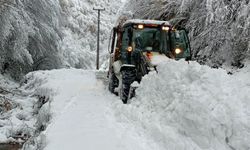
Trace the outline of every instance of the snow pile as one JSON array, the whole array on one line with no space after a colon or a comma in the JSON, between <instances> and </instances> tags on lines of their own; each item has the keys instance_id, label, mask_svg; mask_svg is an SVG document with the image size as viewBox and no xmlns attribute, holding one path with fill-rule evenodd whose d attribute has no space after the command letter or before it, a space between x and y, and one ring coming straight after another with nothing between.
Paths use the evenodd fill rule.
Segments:
<instances>
[{"instance_id":1,"label":"snow pile","mask_svg":"<svg viewBox=\"0 0 250 150\"><path fill-rule=\"evenodd\" d=\"M131 11L134 18L152 19L169 20L175 25L177 24L186 26L189 30L190 39L194 58L203 64L207 64L214 67L219 67L224 65L231 66L242 67L245 59L250 59L250 42L250 5L249 0L241 1L229 1L207 0L203 0L199 1L195 0L139 0L137 1L131 0L127 2L124 11Z\"/></svg>"},{"instance_id":2,"label":"snow pile","mask_svg":"<svg viewBox=\"0 0 250 150\"><path fill-rule=\"evenodd\" d=\"M131 122L136 125L147 133L149 137L153 137L159 144L166 149L174 149L178 150L191 149L227 150L232 149L238 149L245 150L250 149L250 145L249 141L250 137L250 83L249 79L250 69L245 71L244 76L240 73L236 75L228 75L227 72L221 69L212 69L206 66L202 66L197 63L193 62L188 63L184 61L177 61L170 60L158 66L158 73L151 73L143 78L139 88L136 91L136 97L132 99L131 104L123 106L116 103L113 105L117 118L121 119L126 122Z\"/></svg>"}]
</instances>

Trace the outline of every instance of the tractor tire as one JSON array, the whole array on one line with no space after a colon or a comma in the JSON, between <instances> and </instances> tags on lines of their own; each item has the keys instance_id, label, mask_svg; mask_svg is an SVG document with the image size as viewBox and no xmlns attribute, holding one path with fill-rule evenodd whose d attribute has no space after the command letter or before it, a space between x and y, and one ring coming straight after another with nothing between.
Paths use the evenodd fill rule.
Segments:
<instances>
[{"instance_id":1,"label":"tractor tire","mask_svg":"<svg viewBox=\"0 0 250 150\"><path fill-rule=\"evenodd\" d=\"M119 86L118 85L119 82L113 71L112 71L109 76L109 84L108 88L110 92L116 95L119 95L117 94L119 93L115 92L115 88Z\"/></svg>"},{"instance_id":2,"label":"tractor tire","mask_svg":"<svg viewBox=\"0 0 250 150\"><path fill-rule=\"evenodd\" d=\"M130 85L135 81L136 77L136 71L135 69L131 69L129 70L124 70L120 73L122 73L122 84L120 90L120 97L124 104L127 104L128 98L129 100L129 96L130 88L131 88Z\"/></svg>"}]
</instances>

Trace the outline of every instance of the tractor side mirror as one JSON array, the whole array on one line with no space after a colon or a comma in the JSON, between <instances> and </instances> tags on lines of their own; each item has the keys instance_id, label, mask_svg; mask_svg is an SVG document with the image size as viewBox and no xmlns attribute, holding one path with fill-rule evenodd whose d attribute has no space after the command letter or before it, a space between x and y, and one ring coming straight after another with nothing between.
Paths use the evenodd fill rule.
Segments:
<instances>
[{"instance_id":1,"label":"tractor side mirror","mask_svg":"<svg viewBox=\"0 0 250 150\"><path fill-rule=\"evenodd\" d=\"M183 30L187 33L185 34L189 34L189 29L184 28L186 27L179 26L178 25L177 30Z\"/></svg>"}]
</instances>

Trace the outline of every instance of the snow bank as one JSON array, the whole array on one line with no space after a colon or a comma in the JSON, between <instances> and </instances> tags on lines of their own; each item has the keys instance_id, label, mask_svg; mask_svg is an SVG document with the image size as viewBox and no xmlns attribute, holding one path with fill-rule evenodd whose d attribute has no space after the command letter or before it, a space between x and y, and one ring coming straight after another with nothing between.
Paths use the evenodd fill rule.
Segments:
<instances>
[{"instance_id":1,"label":"snow bank","mask_svg":"<svg viewBox=\"0 0 250 150\"><path fill-rule=\"evenodd\" d=\"M49 89L41 87L41 83L46 83L47 80L44 80L44 78L35 78L33 73L31 73L22 81L21 86L15 82L0 75L0 115L0 143L17 143L21 144L25 143L23 149L41 149L44 144L42 143L45 141L42 134L39 133L45 129L50 120L50 112L49 107L50 100L54 93ZM26 144L29 143L29 146Z\"/></svg>"},{"instance_id":2,"label":"snow bank","mask_svg":"<svg viewBox=\"0 0 250 150\"><path fill-rule=\"evenodd\" d=\"M216 150L237 149L246 150L250 148L249 138L250 140L250 84L249 77L250 71L246 70L244 74L228 75L227 72L221 69L212 69L206 66L202 66L195 62L188 63L184 61L178 61L168 60L158 66L158 73L151 73L143 78L139 88L136 91L136 97L132 99L131 104L123 106L116 103L113 105L117 117L123 121L128 122L132 122L145 131L149 136L154 138L158 142L166 149L176 150L193 149L203 149ZM245 73L249 74L246 77Z\"/></svg>"}]
</instances>

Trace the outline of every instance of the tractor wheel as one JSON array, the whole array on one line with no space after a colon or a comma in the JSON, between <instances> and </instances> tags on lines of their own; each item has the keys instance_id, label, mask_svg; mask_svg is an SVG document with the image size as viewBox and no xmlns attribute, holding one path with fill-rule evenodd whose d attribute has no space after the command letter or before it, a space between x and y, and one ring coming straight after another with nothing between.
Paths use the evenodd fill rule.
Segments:
<instances>
[{"instance_id":1,"label":"tractor wheel","mask_svg":"<svg viewBox=\"0 0 250 150\"><path fill-rule=\"evenodd\" d=\"M130 86L135 80L136 78L136 70L132 69L130 70L124 70L120 73L122 73L122 84L120 90L120 97L124 104L126 104L129 98Z\"/></svg>"},{"instance_id":2,"label":"tractor wheel","mask_svg":"<svg viewBox=\"0 0 250 150\"><path fill-rule=\"evenodd\" d=\"M113 71L112 71L109 76L109 86L108 87L110 92L117 95L119 94L116 92L115 93L115 88L118 87L118 80Z\"/></svg>"}]
</instances>

